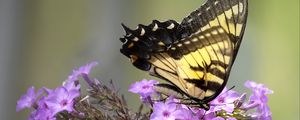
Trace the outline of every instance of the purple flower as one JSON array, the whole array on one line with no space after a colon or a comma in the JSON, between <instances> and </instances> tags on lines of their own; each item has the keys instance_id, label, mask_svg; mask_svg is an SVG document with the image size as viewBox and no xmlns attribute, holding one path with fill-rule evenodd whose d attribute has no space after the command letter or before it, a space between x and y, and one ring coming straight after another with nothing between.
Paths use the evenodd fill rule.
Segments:
<instances>
[{"instance_id":1,"label":"purple flower","mask_svg":"<svg viewBox=\"0 0 300 120\"><path fill-rule=\"evenodd\" d=\"M142 98L146 98L152 94L156 92L155 91L153 88L154 85L159 83L157 82L159 81L151 80L148 81L145 79L139 82L137 82L131 85L129 89L130 92L139 94Z\"/></svg>"},{"instance_id":2,"label":"purple flower","mask_svg":"<svg viewBox=\"0 0 300 120\"><path fill-rule=\"evenodd\" d=\"M48 96L46 101L45 102L52 111L54 111L55 115L57 113L65 110L69 112L73 111L74 99L80 95L79 91L75 90L68 91L66 88L62 87L58 87Z\"/></svg>"},{"instance_id":3,"label":"purple flower","mask_svg":"<svg viewBox=\"0 0 300 120\"><path fill-rule=\"evenodd\" d=\"M88 78L87 74L88 75L92 67L93 67L98 64L96 63L98 62L92 62L73 71L72 75L70 75L66 81L64 81L62 86L60 86L53 90L48 88L44 87L41 89L36 93L34 91L34 87L30 87L25 95L21 96L20 100L18 100L17 104L16 111L20 111L21 109L28 108L33 108L31 113L28 119L31 120L56 120L55 115L60 112L63 111L72 112L76 112L74 108L73 109L75 102L75 98L79 97L80 95L80 89L79 78L77 77L81 76L84 78ZM96 78L93 82L99 84L101 84L100 83ZM46 93L41 96L40 95L44 92L43 91Z\"/></svg>"},{"instance_id":4,"label":"purple flower","mask_svg":"<svg viewBox=\"0 0 300 120\"><path fill-rule=\"evenodd\" d=\"M191 109L195 115L196 116L198 117L196 118L202 118L200 119L204 118L206 111L206 110L199 108L195 108Z\"/></svg>"},{"instance_id":5,"label":"purple flower","mask_svg":"<svg viewBox=\"0 0 300 120\"><path fill-rule=\"evenodd\" d=\"M95 62L91 62L91 63L84 65L86 66L81 66L79 69L73 70L72 74L68 77L68 80L71 81L77 81L78 80L78 76L80 76L82 74L87 74L85 75L89 74L89 73L92 67L93 68L94 67L99 63Z\"/></svg>"},{"instance_id":6,"label":"purple flower","mask_svg":"<svg viewBox=\"0 0 300 120\"><path fill-rule=\"evenodd\" d=\"M224 118L220 117L216 117L214 118L210 119L212 120L226 120Z\"/></svg>"},{"instance_id":7,"label":"purple flower","mask_svg":"<svg viewBox=\"0 0 300 120\"><path fill-rule=\"evenodd\" d=\"M262 103L266 103L268 102L268 98L267 98L266 94L272 94L273 92L272 90L268 89L265 85L261 84L258 84L252 81L247 81L245 84L245 86L251 89L252 89L253 94L250 97L250 101L258 101Z\"/></svg>"},{"instance_id":8,"label":"purple flower","mask_svg":"<svg viewBox=\"0 0 300 120\"><path fill-rule=\"evenodd\" d=\"M225 87L218 97L217 97L212 101L210 102L211 106L211 109L209 110L216 111L224 110L230 113L233 112L234 108L234 101L238 99L240 96L237 92L230 90L229 90Z\"/></svg>"},{"instance_id":9,"label":"purple flower","mask_svg":"<svg viewBox=\"0 0 300 120\"><path fill-rule=\"evenodd\" d=\"M77 71L84 74L89 74L89 73L91 69L91 68L95 67L98 63L96 62L92 62L88 64L87 64L84 66L80 67Z\"/></svg>"},{"instance_id":10,"label":"purple flower","mask_svg":"<svg viewBox=\"0 0 300 120\"><path fill-rule=\"evenodd\" d=\"M49 109L49 107L46 103L46 98L48 97L44 96L42 97L37 101L38 109Z\"/></svg>"},{"instance_id":11,"label":"purple flower","mask_svg":"<svg viewBox=\"0 0 300 120\"><path fill-rule=\"evenodd\" d=\"M192 111L184 108L183 108L178 111L182 111L179 113L179 117L176 119L183 120L199 120L200 117Z\"/></svg>"},{"instance_id":12,"label":"purple flower","mask_svg":"<svg viewBox=\"0 0 300 120\"><path fill-rule=\"evenodd\" d=\"M74 90L79 92L80 88L80 84L75 85L77 84L73 81L66 81L63 83L63 87L67 89L67 91L71 91Z\"/></svg>"},{"instance_id":13,"label":"purple flower","mask_svg":"<svg viewBox=\"0 0 300 120\"><path fill-rule=\"evenodd\" d=\"M252 89L253 93L255 94L259 93L258 94L264 93L262 94L273 94L273 91L268 88L263 84L258 84L253 81L246 81L245 83L245 87Z\"/></svg>"},{"instance_id":14,"label":"purple flower","mask_svg":"<svg viewBox=\"0 0 300 120\"><path fill-rule=\"evenodd\" d=\"M31 108L35 102L37 98L38 97L42 94L42 90L38 90L38 92L36 93L34 92L35 88L33 86L28 89L26 94L22 95L20 99L18 100L17 104L16 111L19 111L25 108Z\"/></svg>"},{"instance_id":15,"label":"purple flower","mask_svg":"<svg viewBox=\"0 0 300 120\"><path fill-rule=\"evenodd\" d=\"M38 110L34 110L33 113L32 111L28 119L29 120L56 120L55 114L48 109L36 109Z\"/></svg>"},{"instance_id":16,"label":"purple flower","mask_svg":"<svg viewBox=\"0 0 300 120\"><path fill-rule=\"evenodd\" d=\"M204 112L201 118L203 117L204 119L205 120L211 120L215 118L216 116L215 112L211 111L206 111L208 112ZM205 116L203 116L203 115L204 115Z\"/></svg>"},{"instance_id":17,"label":"purple flower","mask_svg":"<svg viewBox=\"0 0 300 120\"><path fill-rule=\"evenodd\" d=\"M48 96L50 94L54 91L53 90L46 87L42 87L42 88Z\"/></svg>"},{"instance_id":18,"label":"purple flower","mask_svg":"<svg viewBox=\"0 0 300 120\"><path fill-rule=\"evenodd\" d=\"M244 103L246 99L246 93L243 93L235 102L235 107L240 108Z\"/></svg>"},{"instance_id":19,"label":"purple flower","mask_svg":"<svg viewBox=\"0 0 300 120\"><path fill-rule=\"evenodd\" d=\"M166 102L165 103L161 102L158 102L153 105L153 112L150 117L150 120L174 120L180 118L182 114L181 108L178 108L178 104L174 103L172 98L168 98Z\"/></svg>"},{"instance_id":20,"label":"purple flower","mask_svg":"<svg viewBox=\"0 0 300 120\"><path fill-rule=\"evenodd\" d=\"M245 109L250 109L256 107L256 111L255 116L258 118L265 118L265 120L269 119L271 116L271 114L269 106L267 105L268 99L266 95L268 94L272 94L273 92L272 90L268 89L265 85L261 84L258 84L252 81L247 81L245 84L245 86L251 89L253 94L251 95L249 99L249 103L245 105L244 106Z\"/></svg>"},{"instance_id":21,"label":"purple flower","mask_svg":"<svg viewBox=\"0 0 300 120\"><path fill-rule=\"evenodd\" d=\"M236 120L236 118L226 118L226 119L222 117L213 117L215 118L207 119L208 120Z\"/></svg>"}]
</instances>

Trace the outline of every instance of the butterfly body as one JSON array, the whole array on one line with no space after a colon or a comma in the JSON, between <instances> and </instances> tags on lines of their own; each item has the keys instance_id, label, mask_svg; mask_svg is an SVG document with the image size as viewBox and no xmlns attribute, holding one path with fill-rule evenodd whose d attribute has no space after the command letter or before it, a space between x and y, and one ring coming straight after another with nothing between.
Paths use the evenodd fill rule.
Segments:
<instances>
[{"instance_id":1,"label":"butterfly body","mask_svg":"<svg viewBox=\"0 0 300 120\"><path fill-rule=\"evenodd\" d=\"M239 48L245 27L247 15L247 0L208 0L205 4L185 18L183 20L180 24L173 20L169 20L164 22L153 20L151 24L147 25L138 25L137 29L132 30L122 24L123 28L125 29L126 35L119 39L124 43L120 51L131 60L133 65L142 70L147 71L152 75L168 81L168 84L163 83L155 86L155 89L159 92L168 96L172 95L175 96L188 104L197 104L203 108L207 108L207 103L220 94L227 82L229 75L231 69Z\"/></svg>"}]
</instances>

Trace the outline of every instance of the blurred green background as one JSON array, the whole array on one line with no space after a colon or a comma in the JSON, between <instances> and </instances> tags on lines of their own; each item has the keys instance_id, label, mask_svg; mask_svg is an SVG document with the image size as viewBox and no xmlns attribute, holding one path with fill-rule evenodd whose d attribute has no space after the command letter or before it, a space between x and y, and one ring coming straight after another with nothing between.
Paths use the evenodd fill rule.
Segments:
<instances>
[{"instance_id":1,"label":"blurred green background","mask_svg":"<svg viewBox=\"0 0 300 120\"><path fill-rule=\"evenodd\" d=\"M153 19L164 20L173 19L180 21L192 11L199 7L204 2L200 0L100 0L0 0L0 91L1 95L0 104L0 119L6 120L19 119L26 119L27 113L23 111L18 113L15 112L15 108L16 102L23 93L25 93L27 88L33 85L39 88L43 86L53 88L61 84L62 81L66 79L73 69L78 67L91 61L98 61L99 65L93 70L91 76L96 77L105 82L112 79L121 90L121 94L125 94L131 108L135 110L138 105L134 104L140 100L138 96L127 92L128 86L135 81L138 81L144 78L151 79L148 74L133 67L126 57L119 53L119 49L121 45L119 39L124 33L120 23L124 23L134 29L138 23L149 24ZM274 90L274 94L269 95L269 103L275 120L299 120L299 0L249 0L249 13L247 27L241 47L230 77L228 86L237 86L233 89L242 92L248 91L242 86L246 80L253 80L267 85L270 89Z\"/></svg>"}]
</instances>

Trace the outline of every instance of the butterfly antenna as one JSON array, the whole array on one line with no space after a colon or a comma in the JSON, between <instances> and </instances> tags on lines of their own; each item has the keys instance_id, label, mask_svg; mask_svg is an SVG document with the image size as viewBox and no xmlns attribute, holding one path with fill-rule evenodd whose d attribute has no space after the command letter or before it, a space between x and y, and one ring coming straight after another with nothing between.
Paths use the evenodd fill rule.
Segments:
<instances>
[{"instance_id":1,"label":"butterfly antenna","mask_svg":"<svg viewBox=\"0 0 300 120\"><path fill-rule=\"evenodd\" d=\"M231 90L235 88L235 86L232 86L232 87L227 90L227 91Z\"/></svg>"}]
</instances>

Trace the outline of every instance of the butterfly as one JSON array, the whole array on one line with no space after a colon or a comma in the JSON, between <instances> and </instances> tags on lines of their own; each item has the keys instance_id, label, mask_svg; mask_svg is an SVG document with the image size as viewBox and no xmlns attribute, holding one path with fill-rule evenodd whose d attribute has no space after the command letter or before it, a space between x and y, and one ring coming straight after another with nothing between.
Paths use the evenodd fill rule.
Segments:
<instances>
[{"instance_id":1,"label":"butterfly","mask_svg":"<svg viewBox=\"0 0 300 120\"><path fill-rule=\"evenodd\" d=\"M129 58L132 64L136 67L142 70L147 71L152 75L167 81L167 83L161 83L154 86L155 90L167 96L174 96L182 101L182 103L201 107L205 109L209 109L209 102L218 96L224 88L227 82L233 64L237 55L244 33L247 19L248 9L248 4L247 0L207 0L206 2L179 23L173 20L169 20L162 22L154 19L151 24L147 25L139 24L135 30L131 29L123 24L122 25L126 33L120 40L123 44L120 50L121 53Z\"/></svg>"}]
</instances>

